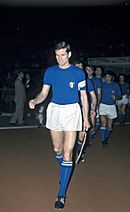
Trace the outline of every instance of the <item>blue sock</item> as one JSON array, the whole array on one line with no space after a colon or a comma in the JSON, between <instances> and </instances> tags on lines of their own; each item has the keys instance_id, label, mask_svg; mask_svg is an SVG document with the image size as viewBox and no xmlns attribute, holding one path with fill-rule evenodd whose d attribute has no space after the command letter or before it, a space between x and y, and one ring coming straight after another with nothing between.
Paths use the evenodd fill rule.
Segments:
<instances>
[{"instance_id":1,"label":"blue sock","mask_svg":"<svg viewBox=\"0 0 130 212\"><path fill-rule=\"evenodd\" d=\"M57 154L59 153L56 153L56 158L60 166L63 160L63 154L61 153Z\"/></svg>"},{"instance_id":2,"label":"blue sock","mask_svg":"<svg viewBox=\"0 0 130 212\"><path fill-rule=\"evenodd\" d=\"M97 132L99 128L100 124L98 121L97 121L95 125L95 132Z\"/></svg>"},{"instance_id":3,"label":"blue sock","mask_svg":"<svg viewBox=\"0 0 130 212\"><path fill-rule=\"evenodd\" d=\"M106 128L106 136L105 134L106 138L106 139L108 143L108 140L112 131L112 128Z\"/></svg>"},{"instance_id":4,"label":"blue sock","mask_svg":"<svg viewBox=\"0 0 130 212\"><path fill-rule=\"evenodd\" d=\"M91 130L89 130L88 135L90 139L95 133L95 129Z\"/></svg>"},{"instance_id":5,"label":"blue sock","mask_svg":"<svg viewBox=\"0 0 130 212\"><path fill-rule=\"evenodd\" d=\"M91 130L88 131L88 136L90 144L92 144L94 142L93 137L94 133L95 135L95 129Z\"/></svg>"},{"instance_id":6,"label":"blue sock","mask_svg":"<svg viewBox=\"0 0 130 212\"><path fill-rule=\"evenodd\" d=\"M106 127L101 127L100 130L100 135L102 143L104 143L106 138Z\"/></svg>"},{"instance_id":7,"label":"blue sock","mask_svg":"<svg viewBox=\"0 0 130 212\"><path fill-rule=\"evenodd\" d=\"M79 140L77 142L77 147L76 151L79 152L82 146L82 142Z\"/></svg>"},{"instance_id":8,"label":"blue sock","mask_svg":"<svg viewBox=\"0 0 130 212\"><path fill-rule=\"evenodd\" d=\"M66 194L67 188L69 183L73 168L73 162L71 161L67 161L63 160L61 166L60 180L61 184L60 185L60 189L58 193L58 196L66 196Z\"/></svg>"},{"instance_id":9,"label":"blue sock","mask_svg":"<svg viewBox=\"0 0 130 212\"><path fill-rule=\"evenodd\" d=\"M125 121L126 117L126 112L122 112L122 117L123 123Z\"/></svg>"}]
</instances>

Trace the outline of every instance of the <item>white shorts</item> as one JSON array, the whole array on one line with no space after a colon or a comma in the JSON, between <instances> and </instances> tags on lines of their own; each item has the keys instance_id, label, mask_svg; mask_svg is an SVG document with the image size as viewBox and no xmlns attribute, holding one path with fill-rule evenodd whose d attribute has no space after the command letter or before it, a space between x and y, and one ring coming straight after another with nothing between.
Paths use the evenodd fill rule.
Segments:
<instances>
[{"instance_id":1,"label":"white shorts","mask_svg":"<svg viewBox=\"0 0 130 212\"><path fill-rule=\"evenodd\" d=\"M128 97L128 104L130 104L130 94Z\"/></svg>"},{"instance_id":2,"label":"white shorts","mask_svg":"<svg viewBox=\"0 0 130 212\"><path fill-rule=\"evenodd\" d=\"M81 131L82 129L82 118L81 109L78 103L65 105L60 105L50 102L47 109L47 114L46 127L49 129L56 131Z\"/></svg>"},{"instance_id":3,"label":"white shorts","mask_svg":"<svg viewBox=\"0 0 130 212\"><path fill-rule=\"evenodd\" d=\"M109 117L107 118L113 119L117 118L117 113L116 106L114 105L109 105L103 104L101 103L99 107L99 115L103 115Z\"/></svg>"},{"instance_id":4,"label":"white shorts","mask_svg":"<svg viewBox=\"0 0 130 212\"><path fill-rule=\"evenodd\" d=\"M124 104L128 104L128 100L127 95L123 95L121 100L117 100L116 103L118 105Z\"/></svg>"}]
</instances>

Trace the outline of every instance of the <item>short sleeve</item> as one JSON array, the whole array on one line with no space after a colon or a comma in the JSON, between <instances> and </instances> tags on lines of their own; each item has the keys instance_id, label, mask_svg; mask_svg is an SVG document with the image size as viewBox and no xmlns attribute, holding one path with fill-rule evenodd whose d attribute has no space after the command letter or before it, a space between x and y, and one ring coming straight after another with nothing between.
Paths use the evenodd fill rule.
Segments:
<instances>
[{"instance_id":1,"label":"short sleeve","mask_svg":"<svg viewBox=\"0 0 130 212\"><path fill-rule=\"evenodd\" d=\"M51 85L51 76L50 78L51 74L51 71L48 69L47 68L44 75L43 84L50 85Z\"/></svg>"},{"instance_id":2,"label":"short sleeve","mask_svg":"<svg viewBox=\"0 0 130 212\"><path fill-rule=\"evenodd\" d=\"M121 96L121 90L118 84L116 82L116 86L117 94L115 95L120 96Z\"/></svg>"},{"instance_id":3,"label":"short sleeve","mask_svg":"<svg viewBox=\"0 0 130 212\"><path fill-rule=\"evenodd\" d=\"M82 69L81 71L80 69L80 73L78 85L78 90L86 90L86 83L85 74Z\"/></svg>"}]
</instances>

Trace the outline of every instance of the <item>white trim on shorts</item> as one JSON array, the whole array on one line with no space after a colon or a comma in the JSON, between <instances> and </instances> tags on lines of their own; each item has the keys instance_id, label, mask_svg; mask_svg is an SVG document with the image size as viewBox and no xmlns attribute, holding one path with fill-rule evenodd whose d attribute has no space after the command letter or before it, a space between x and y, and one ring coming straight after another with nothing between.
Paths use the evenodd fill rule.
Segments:
<instances>
[{"instance_id":1,"label":"white trim on shorts","mask_svg":"<svg viewBox=\"0 0 130 212\"><path fill-rule=\"evenodd\" d=\"M115 105L108 105L101 103L100 102L99 111L99 115L103 115L109 117L107 118L113 119L117 118L117 110Z\"/></svg>"},{"instance_id":2,"label":"white trim on shorts","mask_svg":"<svg viewBox=\"0 0 130 212\"><path fill-rule=\"evenodd\" d=\"M60 105L50 102L47 108L47 112L46 127L51 130L58 131L81 131L82 129L82 116L81 109L78 103L64 105Z\"/></svg>"}]
</instances>

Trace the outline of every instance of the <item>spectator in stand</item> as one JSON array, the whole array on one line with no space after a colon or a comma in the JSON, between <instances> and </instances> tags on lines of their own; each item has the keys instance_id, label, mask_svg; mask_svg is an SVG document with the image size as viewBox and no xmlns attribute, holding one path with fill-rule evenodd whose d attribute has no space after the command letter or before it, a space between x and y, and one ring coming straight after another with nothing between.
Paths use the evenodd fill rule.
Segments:
<instances>
[{"instance_id":1,"label":"spectator in stand","mask_svg":"<svg viewBox=\"0 0 130 212\"><path fill-rule=\"evenodd\" d=\"M16 107L15 106L15 111L10 121L11 126L12 125L14 125L18 124L19 126L24 125L23 117L24 113L24 107L26 100L25 87L23 83L24 73L23 71L19 71L18 75L15 81L15 95L14 100Z\"/></svg>"},{"instance_id":2,"label":"spectator in stand","mask_svg":"<svg viewBox=\"0 0 130 212\"><path fill-rule=\"evenodd\" d=\"M29 104L28 103L30 99L34 97L35 93L34 95L34 83L30 74L31 73L26 73L25 76L25 83L24 81L25 86L26 98L25 109L24 113L25 111L25 119L28 117L34 116L34 111L33 111L29 108Z\"/></svg>"},{"instance_id":3,"label":"spectator in stand","mask_svg":"<svg viewBox=\"0 0 130 212\"><path fill-rule=\"evenodd\" d=\"M128 102L129 94L129 85L125 80L125 76L122 72L121 74L119 74L118 78L118 82L121 90L122 98L121 100L117 100L116 104L117 104L119 119L120 124L121 126L125 124L126 118L126 114Z\"/></svg>"}]
</instances>

